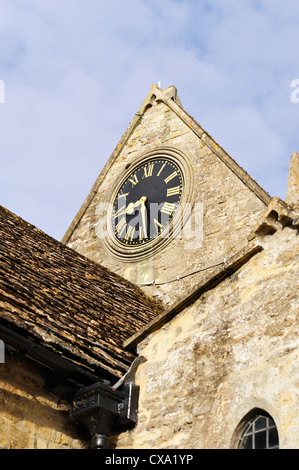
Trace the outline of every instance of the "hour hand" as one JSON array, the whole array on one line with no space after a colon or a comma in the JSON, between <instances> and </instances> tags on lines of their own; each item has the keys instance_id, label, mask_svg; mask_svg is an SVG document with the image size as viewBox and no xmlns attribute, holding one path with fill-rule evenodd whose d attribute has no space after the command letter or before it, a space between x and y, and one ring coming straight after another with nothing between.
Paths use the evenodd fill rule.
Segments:
<instances>
[{"instance_id":1,"label":"hour hand","mask_svg":"<svg viewBox=\"0 0 299 470\"><path fill-rule=\"evenodd\" d=\"M130 214L129 215L134 213L135 212L135 208L138 204L139 206L140 201L135 202L137 203L129 203L125 211L126 214Z\"/></svg>"},{"instance_id":2,"label":"hour hand","mask_svg":"<svg viewBox=\"0 0 299 470\"><path fill-rule=\"evenodd\" d=\"M118 217L122 215L128 214L130 215L134 213L135 211L136 205L137 207L140 203L140 201L137 201L136 203L130 202L126 208L124 204L119 210L115 212L115 217Z\"/></svg>"},{"instance_id":3,"label":"hour hand","mask_svg":"<svg viewBox=\"0 0 299 470\"><path fill-rule=\"evenodd\" d=\"M134 213L136 208L141 204L145 202L147 198L146 197L142 197L141 199L134 203L133 202L129 203L127 207L124 212L125 214L129 214L130 215Z\"/></svg>"},{"instance_id":4,"label":"hour hand","mask_svg":"<svg viewBox=\"0 0 299 470\"><path fill-rule=\"evenodd\" d=\"M146 210L145 203L148 197L144 196L141 199L134 203L132 202L128 204L127 208L122 207L116 214L116 216L119 216L125 214L130 215L134 214L135 210L139 205L142 219L142 226L144 237L145 238L147 238L146 215Z\"/></svg>"}]
</instances>

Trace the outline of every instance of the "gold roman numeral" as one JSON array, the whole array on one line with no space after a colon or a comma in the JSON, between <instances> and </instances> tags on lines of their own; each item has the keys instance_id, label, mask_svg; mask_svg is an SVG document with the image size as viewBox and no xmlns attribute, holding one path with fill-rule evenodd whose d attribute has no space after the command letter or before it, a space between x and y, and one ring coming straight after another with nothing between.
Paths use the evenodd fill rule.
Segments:
<instances>
[{"instance_id":1,"label":"gold roman numeral","mask_svg":"<svg viewBox=\"0 0 299 470\"><path fill-rule=\"evenodd\" d=\"M127 224L126 221L125 217L123 217L116 226L115 229L118 235L121 237L122 234L126 229Z\"/></svg>"},{"instance_id":2,"label":"gold roman numeral","mask_svg":"<svg viewBox=\"0 0 299 470\"><path fill-rule=\"evenodd\" d=\"M128 197L129 193L128 191L128 193L118 194L118 198L120 198L125 197L125 199L127 195Z\"/></svg>"},{"instance_id":3,"label":"gold roman numeral","mask_svg":"<svg viewBox=\"0 0 299 470\"><path fill-rule=\"evenodd\" d=\"M159 176L166 165L165 163L164 163L157 174L157 176Z\"/></svg>"},{"instance_id":4,"label":"gold roman numeral","mask_svg":"<svg viewBox=\"0 0 299 470\"><path fill-rule=\"evenodd\" d=\"M116 210L114 217L115 219L121 215L125 213L125 205L123 205L117 212Z\"/></svg>"},{"instance_id":5,"label":"gold roman numeral","mask_svg":"<svg viewBox=\"0 0 299 470\"><path fill-rule=\"evenodd\" d=\"M139 182L136 174L134 174L130 179L129 177L129 181L132 183L132 187L133 187Z\"/></svg>"},{"instance_id":6,"label":"gold roman numeral","mask_svg":"<svg viewBox=\"0 0 299 470\"><path fill-rule=\"evenodd\" d=\"M135 231L135 227L131 226L129 226L126 234L125 239L129 241L133 241Z\"/></svg>"},{"instance_id":7,"label":"gold roman numeral","mask_svg":"<svg viewBox=\"0 0 299 470\"><path fill-rule=\"evenodd\" d=\"M161 210L161 212L165 213L166 214L171 215L172 213L175 208L176 204L167 202L165 202Z\"/></svg>"},{"instance_id":8,"label":"gold roman numeral","mask_svg":"<svg viewBox=\"0 0 299 470\"><path fill-rule=\"evenodd\" d=\"M165 183L168 184L171 179L172 179L178 174L177 171L174 171L173 173L169 175L165 180L164 178Z\"/></svg>"},{"instance_id":9,"label":"gold roman numeral","mask_svg":"<svg viewBox=\"0 0 299 470\"><path fill-rule=\"evenodd\" d=\"M157 219L154 219L154 221L155 227L157 232L161 231L163 227L162 224L157 221Z\"/></svg>"},{"instance_id":10,"label":"gold roman numeral","mask_svg":"<svg viewBox=\"0 0 299 470\"><path fill-rule=\"evenodd\" d=\"M154 167L154 163L150 163L152 164L148 164L148 166L144 167L144 173L143 178L146 178L152 176Z\"/></svg>"},{"instance_id":11,"label":"gold roman numeral","mask_svg":"<svg viewBox=\"0 0 299 470\"><path fill-rule=\"evenodd\" d=\"M180 186L175 186L177 187L169 188L167 190L167 197L170 196L176 195L180 193Z\"/></svg>"}]
</instances>

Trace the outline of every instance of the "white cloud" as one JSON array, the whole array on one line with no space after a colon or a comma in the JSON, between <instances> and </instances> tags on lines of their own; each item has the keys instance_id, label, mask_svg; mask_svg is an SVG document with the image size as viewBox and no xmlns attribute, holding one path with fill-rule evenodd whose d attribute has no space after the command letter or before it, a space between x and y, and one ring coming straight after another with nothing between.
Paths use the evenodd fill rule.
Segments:
<instances>
[{"instance_id":1,"label":"white cloud","mask_svg":"<svg viewBox=\"0 0 299 470\"><path fill-rule=\"evenodd\" d=\"M290 153L299 149L298 134L299 106L290 101L290 81L299 77L297 66L299 4L294 0L286 0L282 3L275 0L205 0L198 2L187 0L131 0L127 2L120 0L72 0L65 2L54 0L0 0L0 78L5 82L6 102L0 105L0 150L1 154L0 203L57 238L61 238L124 131L154 82L161 80L162 86L176 85L185 109L271 194L284 197Z\"/></svg>"}]
</instances>

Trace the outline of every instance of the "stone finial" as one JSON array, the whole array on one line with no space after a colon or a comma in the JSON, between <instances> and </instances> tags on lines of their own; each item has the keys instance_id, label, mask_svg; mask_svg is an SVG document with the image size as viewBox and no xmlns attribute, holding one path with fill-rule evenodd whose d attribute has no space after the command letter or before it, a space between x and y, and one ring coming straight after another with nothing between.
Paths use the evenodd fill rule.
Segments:
<instances>
[{"instance_id":1,"label":"stone finial","mask_svg":"<svg viewBox=\"0 0 299 470\"><path fill-rule=\"evenodd\" d=\"M180 106L182 107L182 104L177 94L177 90L175 86L173 85L167 88L163 89L163 92L170 98Z\"/></svg>"},{"instance_id":2,"label":"stone finial","mask_svg":"<svg viewBox=\"0 0 299 470\"><path fill-rule=\"evenodd\" d=\"M288 183L287 188L286 203L295 207L299 206L299 155L296 151L291 157L288 175Z\"/></svg>"}]
</instances>

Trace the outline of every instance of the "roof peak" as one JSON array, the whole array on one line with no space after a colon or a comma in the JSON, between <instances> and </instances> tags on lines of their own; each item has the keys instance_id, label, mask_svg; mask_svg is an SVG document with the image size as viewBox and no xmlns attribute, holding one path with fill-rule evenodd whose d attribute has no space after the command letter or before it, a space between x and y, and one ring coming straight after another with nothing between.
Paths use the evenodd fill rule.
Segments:
<instances>
[{"instance_id":1,"label":"roof peak","mask_svg":"<svg viewBox=\"0 0 299 470\"><path fill-rule=\"evenodd\" d=\"M151 88L155 88L155 87L161 91L168 97L171 99L181 107L182 107L182 104L178 96L177 92L177 88L173 85L170 86L164 89L162 89L159 85L153 84Z\"/></svg>"},{"instance_id":2,"label":"roof peak","mask_svg":"<svg viewBox=\"0 0 299 470\"><path fill-rule=\"evenodd\" d=\"M124 133L120 139L111 155L94 184L82 205L62 239L62 243L66 244L98 190L103 180L118 157L134 130L140 123L148 109L152 107L157 103L163 103L196 134L198 138L202 140L225 165L266 205L270 202L271 196L224 150L201 126L192 116L185 111L179 98L177 92L177 88L173 85L163 89L156 84L152 84L149 92Z\"/></svg>"}]
</instances>

